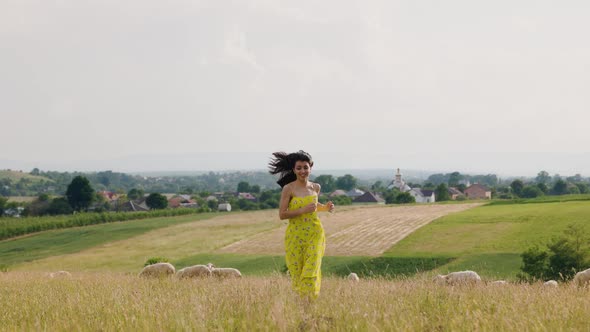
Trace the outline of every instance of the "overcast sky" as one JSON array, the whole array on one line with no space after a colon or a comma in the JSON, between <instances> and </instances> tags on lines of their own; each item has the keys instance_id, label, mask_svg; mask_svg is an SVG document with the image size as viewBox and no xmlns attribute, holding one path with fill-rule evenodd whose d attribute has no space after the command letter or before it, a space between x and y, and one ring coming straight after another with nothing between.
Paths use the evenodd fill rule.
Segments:
<instances>
[{"instance_id":1,"label":"overcast sky","mask_svg":"<svg viewBox=\"0 0 590 332\"><path fill-rule=\"evenodd\" d=\"M58 1L0 0L0 168L36 167L60 170L206 170L264 168L271 151L304 149L314 156L317 168L395 168L533 175L543 169L553 173L590 175L590 3L586 1L469 1L279 1L275 0L237 1L66 0Z\"/></svg>"}]
</instances>

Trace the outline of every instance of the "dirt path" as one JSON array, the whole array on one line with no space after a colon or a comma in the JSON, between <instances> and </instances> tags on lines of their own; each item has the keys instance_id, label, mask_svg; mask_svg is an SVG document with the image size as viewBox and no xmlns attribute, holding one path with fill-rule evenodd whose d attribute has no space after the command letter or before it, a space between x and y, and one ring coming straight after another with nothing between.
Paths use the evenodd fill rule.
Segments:
<instances>
[{"instance_id":1,"label":"dirt path","mask_svg":"<svg viewBox=\"0 0 590 332\"><path fill-rule=\"evenodd\" d=\"M322 223L326 232L327 242L326 255L333 256L376 256L381 254L393 245L417 229L442 216L472 208L482 204L476 203L470 204L426 205L405 206L401 207L381 206L366 206L341 209L336 214L321 214ZM284 235L288 222L284 221L282 227L249 237L224 247L217 251L223 253L258 254L284 254Z\"/></svg>"}]
</instances>

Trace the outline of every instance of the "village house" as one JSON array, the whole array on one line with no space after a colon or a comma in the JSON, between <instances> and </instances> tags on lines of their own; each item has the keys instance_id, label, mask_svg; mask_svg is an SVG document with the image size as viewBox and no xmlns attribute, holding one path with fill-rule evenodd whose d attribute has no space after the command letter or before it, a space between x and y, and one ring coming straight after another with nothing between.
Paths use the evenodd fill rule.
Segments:
<instances>
[{"instance_id":1,"label":"village house","mask_svg":"<svg viewBox=\"0 0 590 332\"><path fill-rule=\"evenodd\" d=\"M433 190L426 190L419 188L414 188L409 191L409 192L415 199L416 203L434 203L435 201L435 195Z\"/></svg>"},{"instance_id":2,"label":"village house","mask_svg":"<svg viewBox=\"0 0 590 332\"><path fill-rule=\"evenodd\" d=\"M454 187L450 187L448 188L449 198L452 200L457 200L458 197L463 197L464 195L463 193L456 188Z\"/></svg>"},{"instance_id":3,"label":"village house","mask_svg":"<svg viewBox=\"0 0 590 332\"><path fill-rule=\"evenodd\" d=\"M355 204L385 204L385 200L378 195L379 194L369 192L365 192L364 194L355 198L352 203Z\"/></svg>"},{"instance_id":4,"label":"village house","mask_svg":"<svg viewBox=\"0 0 590 332\"><path fill-rule=\"evenodd\" d=\"M469 199L491 199L491 190L485 186L477 183L470 186L464 190L464 192L465 196Z\"/></svg>"},{"instance_id":5,"label":"village house","mask_svg":"<svg viewBox=\"0 0 590 332\"><path fill-rule=\"evenodd\" d=\"M173 208L185 207L188 208L198 208L198 206L197 202L190 197L190 195L177 195L167 200L169 201L168 202L168 207Z\"/></svg>"},{"instance_id":6,"label":"village house","mask_svg":"<svg viewBox=\"0 0 590 332\"><path fill-rule=\"evenodd\" d=\"M347 192L346 191L346 196L347 196L354 200L357 197L359 197L365 194L365 192L359 189L355 188L354 188Z\"/></svg>"},{"instance_id":7,"label":"village house","mask_svg":"<svg viewBox=\"0 0 590 332\"><path fill-rule=\"evenodd\" d=\"M336 190L329 195L329 197L344 196L346 196L346 191L345 191L341 189L338 189Z\"/></svg>"}]
</instances>

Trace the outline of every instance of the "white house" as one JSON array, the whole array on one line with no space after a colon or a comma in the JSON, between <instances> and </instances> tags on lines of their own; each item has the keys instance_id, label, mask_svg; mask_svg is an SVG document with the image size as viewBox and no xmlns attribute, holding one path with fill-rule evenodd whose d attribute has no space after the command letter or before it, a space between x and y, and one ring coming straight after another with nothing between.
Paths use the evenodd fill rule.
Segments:
<instances>
[{"instance_id":1,"label":"white house","mask_svg":"<svg viewBox=\"0 0 590 332\"><path fill-rule=\"evenodd\" d=\"M414 188L409 191L409 192L415 199L417 203L434 203L435 201L435 195L433 190L425 190L418 188Z\"/></svg>"}]
</instances>

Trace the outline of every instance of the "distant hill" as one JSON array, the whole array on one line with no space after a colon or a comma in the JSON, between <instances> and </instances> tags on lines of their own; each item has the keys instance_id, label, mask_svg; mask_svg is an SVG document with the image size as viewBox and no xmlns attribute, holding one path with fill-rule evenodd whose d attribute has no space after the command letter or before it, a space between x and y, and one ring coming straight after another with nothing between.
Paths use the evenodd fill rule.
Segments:
<instances>
[{"instance_id":1,"label":"distant hill","mask_svg":"<svg viewBox=\"0 0 590 332\"><path fill-rule=\"evenodd\" d=\"M26 179L31 181L32 182L42 182L40 181L54 182L53 180L44 176L40 176L32 175L28 173L22 171L10 170L0 170L0 180L4 179L8 179L12 181L13 182L17 182L21 180L22 179Z\"/></svg>"}]
</instances>

